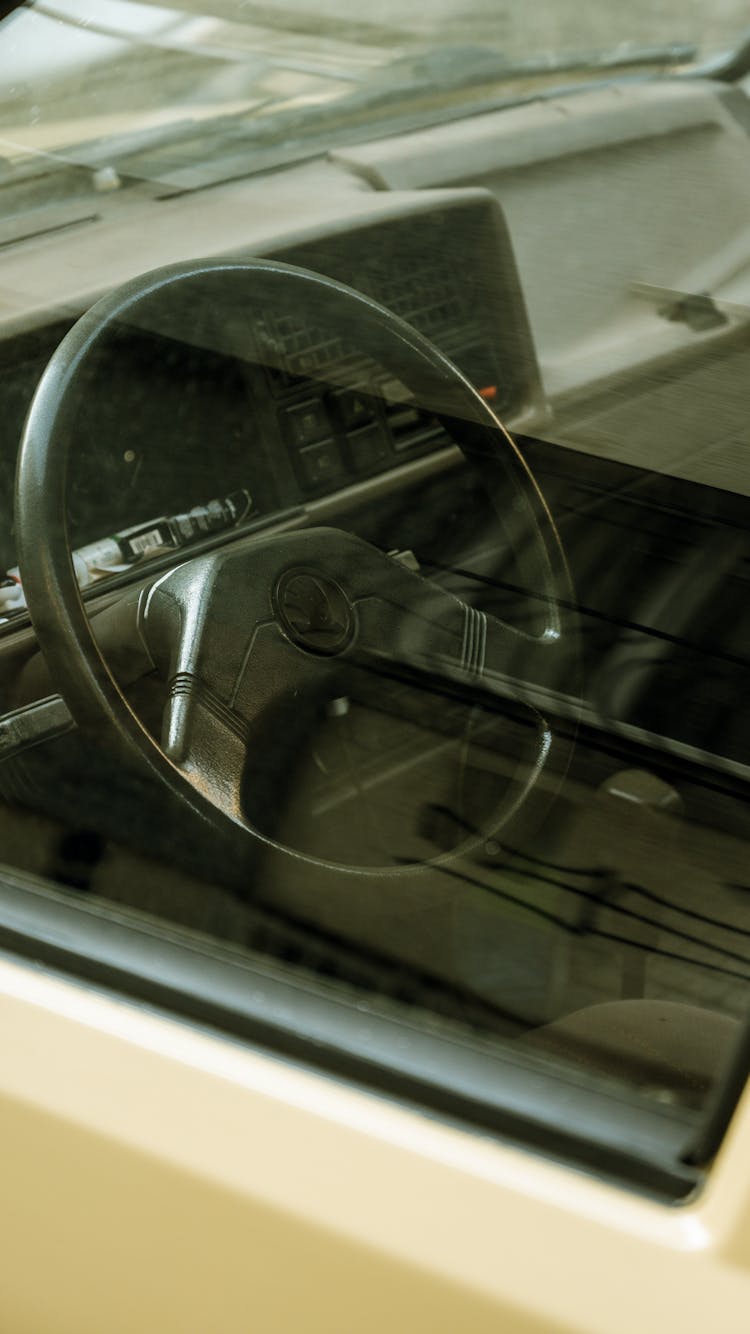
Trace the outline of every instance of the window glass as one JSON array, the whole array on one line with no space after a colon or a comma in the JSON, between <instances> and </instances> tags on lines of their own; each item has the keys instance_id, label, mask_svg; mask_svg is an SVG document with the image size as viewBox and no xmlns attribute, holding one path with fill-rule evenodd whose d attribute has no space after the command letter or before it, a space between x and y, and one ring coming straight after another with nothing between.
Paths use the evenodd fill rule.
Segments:
<instances>
[{"instance_id":1,"label":"window glass","mask_svg":"<svg viewBox=\"0 0 750 1334\"><path fill-rule=\"evenodd\" d=\"M0 841L5 867L39 876L70 903L116 904L324 980L352 1002L387 1004L425 1033L449 1032L476 1050L509 1051L525 1068L558 1073L696 1123L716 1102L746 1019L750 960L748 900L748 558L744 202L730 156L712 155L727 207L693 219L661 193L673 150L700 167L703 131L632 154L640 112L593 136L583 165L560 130L541 174L531 140L513 139L514 163L467 167L457 184L455 133L478 87L484 99L570 74L578 99L613 78L625 98L710 85L669 79L736 45L738 6L692 7L679 31L667 15L597 6L593 27L570 5L528 17L445 3L429 19L468 61L487 24L516 73L447 80L443 101L405 83L443 57L425 44L424 21L383 12L374 32L344 11L222 4L203 12L57 0L17 15L0 28L0 142L6 145L0 325L0 686ZM384 134L391 135L376 165L337 165L341 144ZM405 154L394 189L387 167L396 134L422 130L425 160ZM741 117L711 121L723 152L746 153ZM652 189L653 214L631 221L636 180Z\"/></svg>"}]
</instances>

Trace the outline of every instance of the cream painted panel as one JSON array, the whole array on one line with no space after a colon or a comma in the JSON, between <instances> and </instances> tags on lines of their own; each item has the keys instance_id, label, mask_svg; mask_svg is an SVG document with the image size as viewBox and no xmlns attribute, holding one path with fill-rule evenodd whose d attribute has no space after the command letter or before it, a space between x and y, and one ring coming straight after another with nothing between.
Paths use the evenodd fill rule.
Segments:
<instances>
[{"instance_id":1,"label":"cream painted panel","mask_svg":"<svg viewBox=\"0 0 750 1334\"><path fill-rule=\"evenodd\" d=\"M519 1331L631 1334L634 1330L745 1331L750 1304L748 1257L750 1100L746 1099L704 1199L682 1209L661 1206L485 1137L465 1132L256 1051L6 959L0 962L0 1133L3 1145L0 1328L16 1334L119 1334L302 1330L320 1334Z\"/></svg>"}]
</instances>

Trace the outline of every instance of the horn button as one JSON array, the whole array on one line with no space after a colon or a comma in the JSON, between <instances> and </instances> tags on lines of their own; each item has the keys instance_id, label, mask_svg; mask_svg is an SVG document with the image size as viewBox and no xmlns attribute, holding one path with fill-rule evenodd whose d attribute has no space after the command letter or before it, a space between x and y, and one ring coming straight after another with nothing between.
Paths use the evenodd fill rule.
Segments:
<instances>
[{"instance_id":1,"label":"horn button","mask_svg":"<svg viewBox=\"0 0 750 1334\"><path fill-rule=\"evenodd\" d=\"M294 567L284 572L278 580L273 593L273 604L277 621L288 638L305 651L319 655L330 656L342 653L352 642L356 626L354 609L340 585L329 576L309 567Z\"/></svg>"}]
</instances>

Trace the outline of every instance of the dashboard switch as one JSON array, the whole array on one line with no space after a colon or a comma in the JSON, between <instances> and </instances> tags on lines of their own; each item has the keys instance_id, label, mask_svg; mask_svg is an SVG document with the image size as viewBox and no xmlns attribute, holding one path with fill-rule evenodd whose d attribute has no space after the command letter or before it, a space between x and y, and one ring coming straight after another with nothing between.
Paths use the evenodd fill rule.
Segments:
<instances>
[{"instance_id":1,"label":"dashboard switch","mask_svg":"<svg viewBox=\"0 0 750 1334\"><path fill-rule=\"evenodd\" d=\"M322 440L330 434L331 428L327 409L323 401L311 399L287 409L287 424L290 443L299 449Z\"/></svg>"},{"instance_id":2,"label":"dashboard switch","mask_svg":"<svg viewBox=\"0 0 750 1334\"><path fill-rule=\"evenodd\" d=\"M389 442L380 423L376 423L354 432L348 437L348 451L353 470L360 472L370 471L390 455Z\"/></svg>"},{"instance_id":3,"label":"dashboard switch","mask_svg":"<svg viewBox=\"0 0 750 1334\"><path fill-rule=\"evenodd\" d=\"M335 396L336 410L342 426L345 431L350 431L372 423L375 415L372 399L366 394L353 390L347 390Z\"/></svg>"},{"instance_id":4,"label":"dashboard switch","mask_svg":"<svg viewBox=\"0 0 750 1334\"><path fill-rule=\"evenodd\" d=\"M317 489L338 479L342 471L341 461L338 449L332 438L300 450L299 461L303 484L308 489Z\"/></svg>"}]
</instances>

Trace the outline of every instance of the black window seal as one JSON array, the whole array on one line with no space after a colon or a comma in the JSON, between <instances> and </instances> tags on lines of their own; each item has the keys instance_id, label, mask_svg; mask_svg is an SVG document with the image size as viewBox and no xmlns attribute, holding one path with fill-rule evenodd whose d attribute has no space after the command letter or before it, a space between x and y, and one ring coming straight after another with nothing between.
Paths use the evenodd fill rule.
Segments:
<instances>
[{"instance_id":1,"label":"black window seal","mask_svg":"<svg viewBox=\"0 0 750 1334\"><path fill-rule=\"evenodd\" d=\"M639 1099L573 1071L550 1068L542 1058L526 1053L482 1048L423 1028L398 1013L380 1013L363 994L339 995L336 987L274 961L210 941L197 933L99 901L80 899L28 874L0 869L0 950L200 1025L408 1104L469 1129L489 1133L659 1199L678 1203L693 1194L703 1179L699 1164L685 1159L696 1142L696 1114Z\"/></svg>"},{"instance_id":2,"label":"black window seal","mask_svg":"<svg viewBox=\"0 0 750 1334\"><path fill-rule=\"evenodd\" d=\"M686 1164L703 1165L711 1162L719 1150L737 1106L750 1076L750 1018L744 1022L734 1045L728 1065L710 1100L701 1125L693 1142L689 1144L683 1155Z\"/></svg>"}]
</instances>

